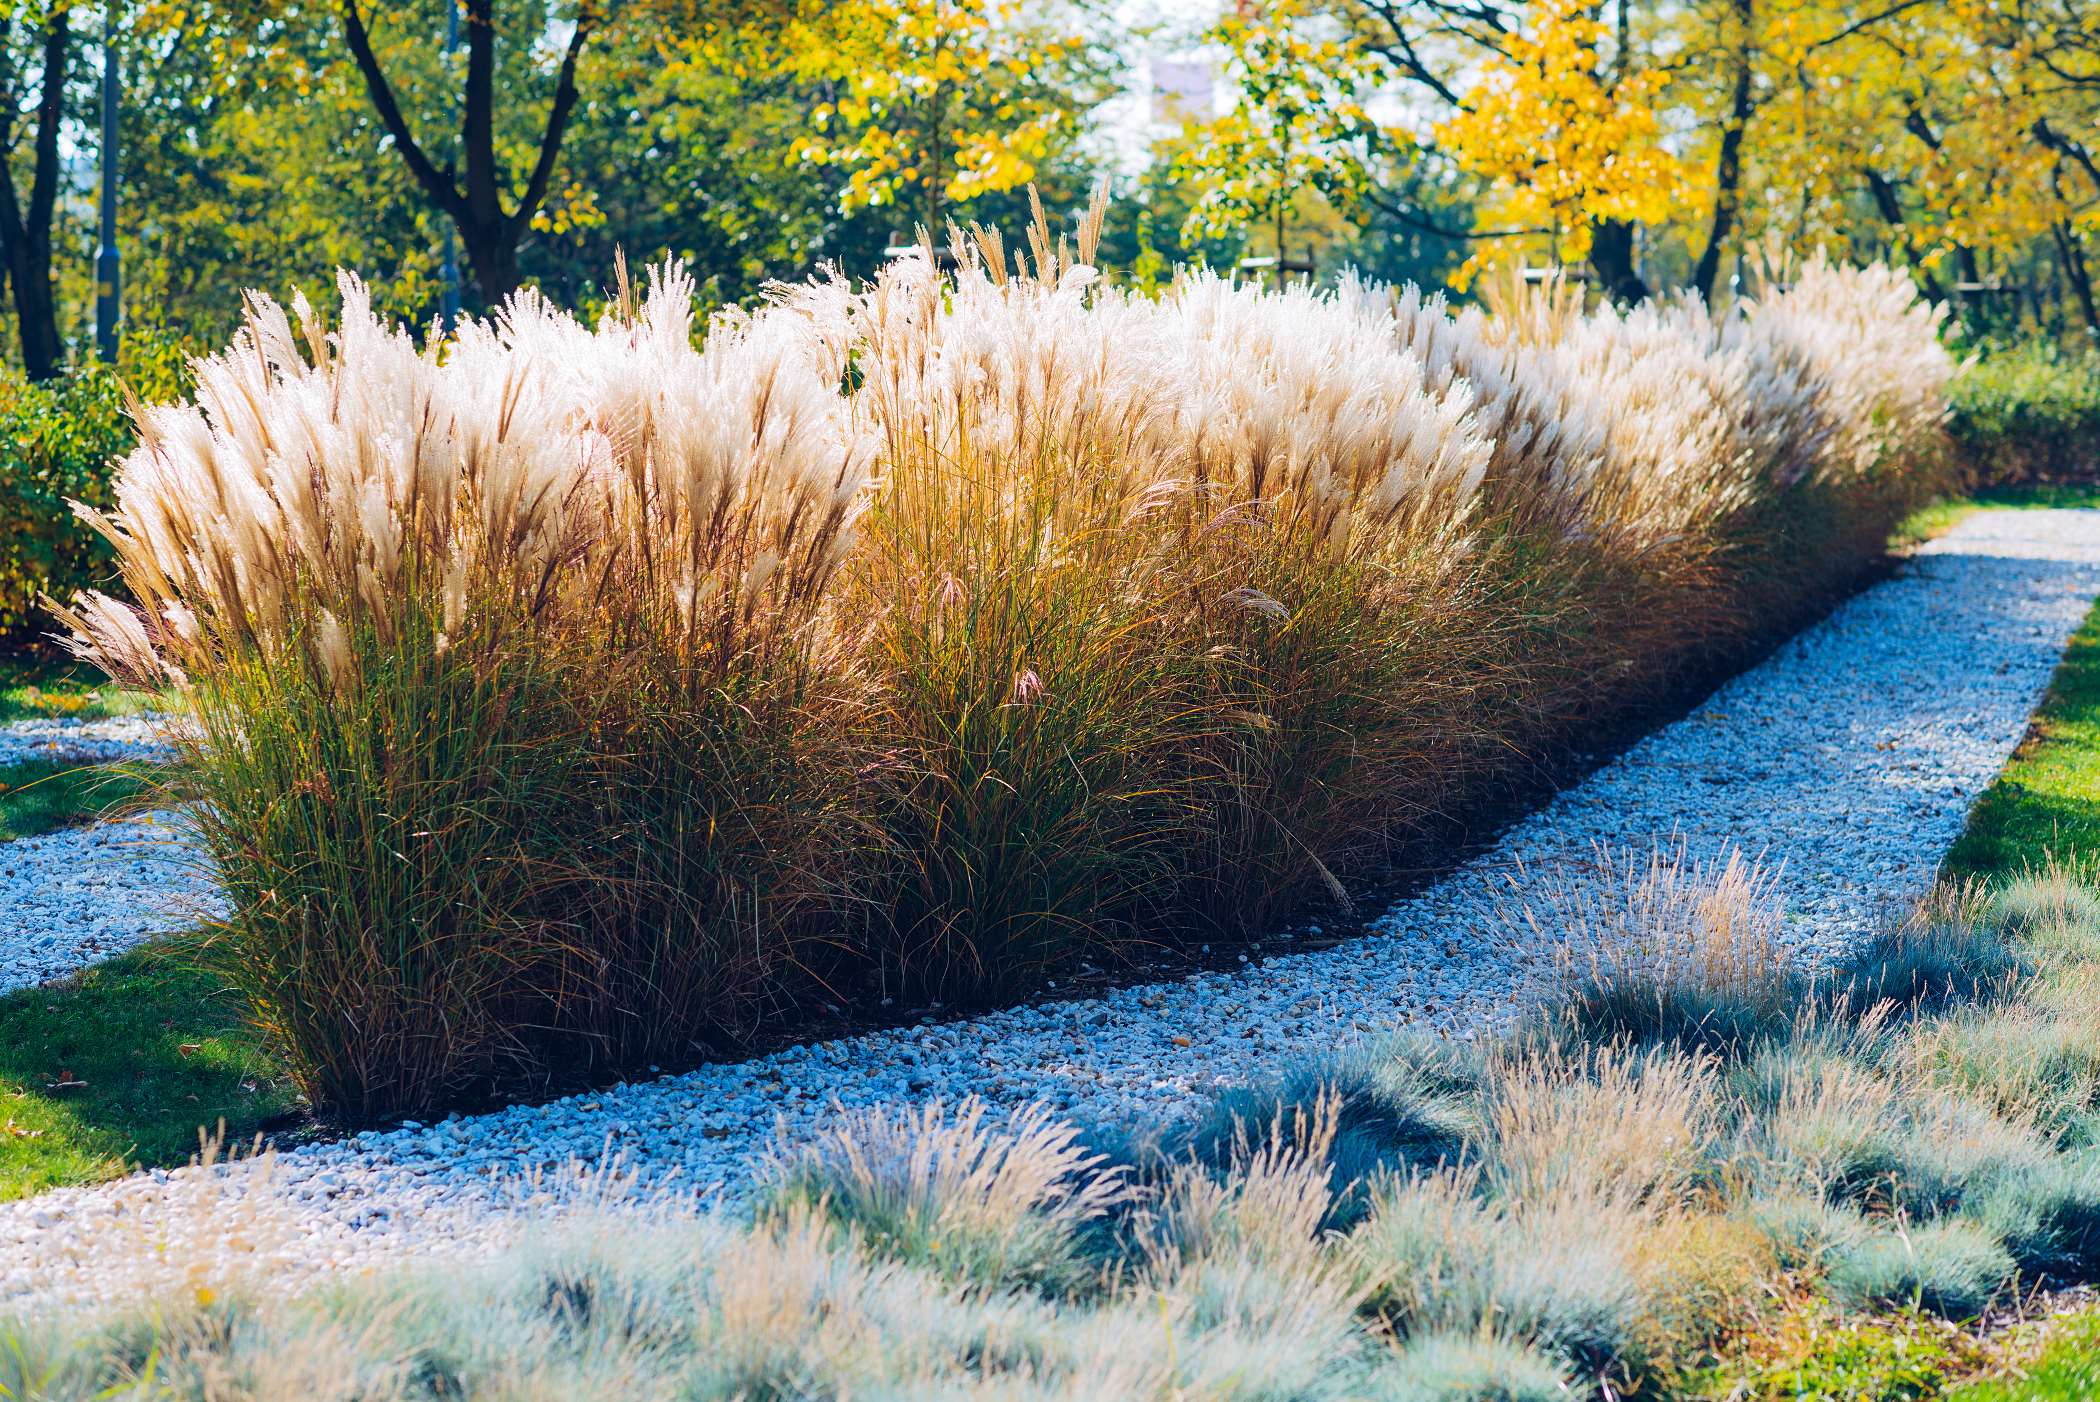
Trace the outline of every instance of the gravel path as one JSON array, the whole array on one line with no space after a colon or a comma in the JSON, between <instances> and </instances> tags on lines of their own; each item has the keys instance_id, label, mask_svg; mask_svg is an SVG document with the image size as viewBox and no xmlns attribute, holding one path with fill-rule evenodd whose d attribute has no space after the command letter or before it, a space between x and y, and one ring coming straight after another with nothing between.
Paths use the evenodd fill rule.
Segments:
<instances>
[{"instance_id":1,"label":"gravel path","mask_svg":"<svg viewBox=\"0 0 2100 1402\"><path fill-rule=\"evenodd\" d=\"M87 719L42 716L0 724L0 766L39 761L91 764L131 760L165 759L172 753L163 736L164 717L150 714Z\"/></svg>"},{"instance_id":2,"label":"gravel path","mask_svg":"<svg viewBox=\"0 0 2100 1402\"><path fill-rule=\"evenodd\" d=\"M179 814L151 813L85 827L69 828L0 845L0 993L52 981L158 934L186 928L223 911L216 889L208 877L201 852L188 840Z\"/></svg>"},{"instance_id":3,"label":"gravel path","mask_svg":"<svg viewBox=\"0 0 2100 1402\"><path fill-rule=\"evenodd\" d=\"M0 844L0 993L57 979L158 934L190 925L220 908L198 852L175 814L153 813ZM0 767L34 761L83 766L133 760L158 761L172 754L164 736L165 717L144 714L90 719L41 717L0 724Z\"/></svg>"},{"instance_id":4,"label":"gravel path","mask_svg":"<svg viewBox=\"0 0 2100 1402\"><path fill-rule=\"evenodd\" d=\"M251 1270L303 1273L439 1250L487 1250L560 1202L603 1198L603 1182L554 1191L565 1164L622 1159L644 1195L733 1191L772 1132L803 1132L831 1107L976 1091L1005 1106L1042 1098L1077 1115L1105 1118L1168 1113L1194 1105L1211 1088L1403 1022L1472 1037L1534 1000L1553 978L1554 946L1508 919L1512 904L1535 903L1545 885L1581 879L1598 843L1645 852L1655 840L1679 840L1696 861L1738 845L1776 866L1788 937L1810 958L1833 952L1924 891L1971 803L2001 767L2100 583L2100 511L1981 513L1926 549L1902 575L1857 597L1679 722L1658 731L1510 831L1494 849L1426 893L1392 908L1365 939L1177 982L1122 990L1091 1001L1014 1009L956 1023L871 1034L536 1107L358 1136L224 1172L157 1174L0 1207L0 1302L44 1305Z\"/></svg>"}]
</instances>

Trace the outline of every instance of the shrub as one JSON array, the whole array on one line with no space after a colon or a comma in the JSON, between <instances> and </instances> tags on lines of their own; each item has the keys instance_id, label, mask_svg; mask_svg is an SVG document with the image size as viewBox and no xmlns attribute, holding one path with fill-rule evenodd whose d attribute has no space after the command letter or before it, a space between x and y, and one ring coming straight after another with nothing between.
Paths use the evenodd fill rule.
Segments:
<instances>
[{"instance_id":1,"label":"shrub","mask_svg":"<svg viewBox=\"0 0 2100 1402\"><path fill-rule=\"evenodd\" d=\"M126 394L148 401L170 398L188 389L184 346L166 337L144 333L127 338L118 370L88 361L49 381L36 382L0 375L0 642L12 646L41 643L50 623L41 603L47 597L66 598L78 590L107 587L118 572L118 559L106 541L78 517L71 504L77 501L102 509L111 505L117 463L134 443L133 429L125 407Z\"/></svg>"},{"instance_id":2,"label":"shrub","mask_svg":"<svg viewBox=\"0 0 2100 1402\"><path fill-rule=\"evenodd\" d=\"M46 624L39 602L47 595L65 596L79 589L105 586L116 570L116 555L103 540L76 517L69 504L77 499L102 508L110 504L112 465L132 443L116 377L99 367L88 367L47 382L0 381L0 451L5 457L5 473L0 478L0 541L6 542L0 561L0 635L12 643L28 640Z\"/></svg>"},{"instance_id":3,"label":"shrub","mask_svg":"<svg viewBox=\"0 0 2100 1402\"><path fill-rule=\"evenodd\" d=\"M65 614L89 655L135 680L179 686L198 719L187 771L235 910L222 935L230 969L319 1107L350 1116L419 1110L525 1078L563 1081L691 1060L831 1001L998 999L1067 966L1248 933L1511 782L1578 728L1711 665L1869 562L1895 513L1932 478L1945 365L1930 314L1885 273L1813 266L1789 293L1721 325L1686 304L1585 318L1439 321L1441 309L1186 276L1158 300L1099 287L1088 263L1098 210L1073 255L1038 229L1032 266L981 233L950 279L905 258L865 289L813 282L715 322L695 349L690 284L674 268L588 329L531 295L427 350L380 323L353 279L335 329L257 297L235 347L200 364L195 402L147 411L103 528L132 601L85 595ZM1797 510L1843 526L1805 545L1761 525ZM1594 407L1558 436L1532 427L1576 401Z\"/></svg>"},{"instance_id":4,"label":"shrub","mask_svg":"<svg viewBox=\"0 0 2100 1402\"><path fill-rule=\"evenodd\" d=\"M2100 457L2100 351L2067 352L2049 341L2029 340L2010 347L1990 346L1964 366L1949 385L1951 435L1975 472L1988 484L2090 478Z\"/></svg>"}]
</instances>

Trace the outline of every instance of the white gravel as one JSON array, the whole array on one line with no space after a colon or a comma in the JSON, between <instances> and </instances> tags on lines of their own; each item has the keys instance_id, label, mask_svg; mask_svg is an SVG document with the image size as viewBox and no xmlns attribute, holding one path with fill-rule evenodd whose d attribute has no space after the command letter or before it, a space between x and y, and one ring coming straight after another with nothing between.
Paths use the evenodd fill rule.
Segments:
<instances>
[{"instance_id":1,"label":"white gravel","mask_svg":"<svg viewBox=\"0 0 2100 1402\"><path fill-rule=\"evenodd\" d=\"M52 981L158 934L184 928L222 908L202 857L177 814L151 813L0 844L0 993ZM39 717L0 724L0 767L34 761L80 766L169 758L165 715L144 714L102 718Z\"/></svg>"},{"instance_id":2,"label":"white gravel","mask_svg":"<svg viewBox=\"0 0 2100 1402\"><path fill-rule=\"evenodd\" d=\"M812 1046L541 1106L357 1136L229 1170L152 1174L99 1188L56 1192L0 1208L0 1306L40 1307L253 1271L311 1273L437 1251L486 1251L562 1203L602 1197L602 1186L549 1194L531 1175L615 1157L629 1165L645 1194L733 1192L772 1133L800 1134L839 1105L978 1093L1008 1107L1039 1099L1089 1118L1158 1115L1194 1106L1210 1089L1405 1022L1471 1037L1531 1002L1553 976L1553 944L1509 925L1509 901L1535 899L1541 883L1577 880L1597 844L1636 849L1675 839L1697 860L1736 844L1776 865L1790 936L1812 958L1839 948L1924 891L1971 804L2015 746L2067 639L2100 589L2100 511L2034 511L1979 514L1928 548L1897 578L1873 588L1508 832L1490 853L1380 918L1371 936L1317 952L1264 959L1239 970Z\"/></svg>"},{"instance_id":3,"label":"white gravel","mask_svg":"<svg viewBox=\"0 0 2100 1402\"><path fill-rule=\"evenodd\" d=\"M184 929L224 912L201 850L190 840L179 814L157 812L0 844L0 993L53 981L159 934Z\"/></svg>"},{"instance_id":4,"label":"white gravel","mask_svg":"<svg viewBox=\"0 0 2100 1402\"><path fill-rule=\"evenodd\" d=\"M132 760L161 760L173 754L164 736L165 716L146 714L88 719L43 716L0 724L0 766L36 761L93 764Z\"/></svg>"}]
</instances>

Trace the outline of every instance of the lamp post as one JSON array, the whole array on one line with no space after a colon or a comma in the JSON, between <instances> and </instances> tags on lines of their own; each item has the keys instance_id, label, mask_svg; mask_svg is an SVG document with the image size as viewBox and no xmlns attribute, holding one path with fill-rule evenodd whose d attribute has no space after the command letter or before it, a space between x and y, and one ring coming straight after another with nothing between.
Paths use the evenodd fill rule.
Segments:
<instances>
[{"instance_id":1,"label":"lamp post","mask_svg":"<svg viewBox=\"0 0 2100 1402\"><path fill-rule=\"evenodd\" d=\"M440 276L442 284L442 314L444 329L448 332L456 331L459 325L462 307L460 273L456 249L456 232L452 219L441 211L444 227ZM445 51L448 73L459 42L459 0L448 0Z\"/></svg>"},{"instance_id":2,"label":"lamp post","mask_svg":"<svg viewBox=\"0 0 2100 1402\"><path fill-rule=\"evenodd\" d=\"M105 11L101 128L100 244L97 257L96 336L99 357L106 363L115 363L118 357L119 339L121 260L116 238L119 73L117 51L116 2L111 0Z\"/></svg>"}]
</instances>

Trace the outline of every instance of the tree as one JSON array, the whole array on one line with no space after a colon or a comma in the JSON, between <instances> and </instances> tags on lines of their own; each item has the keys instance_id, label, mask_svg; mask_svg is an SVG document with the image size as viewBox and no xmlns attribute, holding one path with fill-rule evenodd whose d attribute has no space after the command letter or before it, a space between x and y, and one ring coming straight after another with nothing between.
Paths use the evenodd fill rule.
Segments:
<instances>
[{"instance_id":1,"label":"tree","mask_svg":"<svg viewBox=\"0 0 2100 1402\"><path fill-rule=\"evenodd\" d=\"M1370 58L1329 16L1298 0L1275 0L1224 18L1209 34L1227 56L1227 73L1238 95L1227 113L1192 125L1177 145L1171 170L1201 187L1184 225L1184 237L1235 238L1257 227L1270 232L1280 267L1287 252L1289 230L1306 195L1316 195L1342 220L1357 220L1373 180L1372 163L1383 136L1364 108L1364 94L1375 76Z\"/></svg>"},{"instance_id":2,"label":"tree","mask_svg":"<svg viewBox=\"0 0 2100 1402\"><path fill-rule=\"evenodd\" d=\"M828 262L862 274L880 264L889 231L882 208L845 208L850 169L811 163L798 155L819 90L783 70L775 36L756 32L717 36L712 42L654 44L625 34L609 37L588 54L579 81L608 115L575 128L563 156L573 184L588 191L593 218L543 223L527 251L525 268L551 296L570 304L587 304L621 250L633 261L681 257L705 290L726 302L751 299L772 279L798 279Z\"/></svg>"},{"instance_id":3,"label":"tree","mask_svg":"<svg viewBox=\"0 0 2100 1402\"><path fill-rule=\"evenodd\" d=\"M842 210L898 208L936 234L948 220L950 207L1027 185L1046 162L1078 136L1086 111L1104 95L1114 60L1091 40L1077 6L1024 5L1015 0L846 0L802 13L781 37L781 69L816 93L808 131L794 155L811 166L848 171Z\"/></svg>"},{"instance_id":4,"label":"tree","mask_svg":"<svg viewBox=\"0 0 2100 1402\"><path fill-rule=\"evenodd\" d=\"M1550 228L1554 255L1565 260L1592 259L1611 296L1637 302L1649 293L1633 266L1631 230L1635 224L1665 219L1688 195L1687 171L1664 144L1655 101L1667 81L1662 71L1636 66L1623 32L1615 46L1587 0L1544 0L1532 30L1508 34L1461 101L1460 111L1435 130L1461 167L1489 181L1498 197L1487 204L1484 217Z\"/></svg>"},{"instance_id":5,"label":"tree","mask_svg":"<svg viewBox=\"0 0 2100 1402\"><path fill-rule=\"evenodd\" d=\"M32 380L58 375L64 358L52 272L52 229L61 179L60 138L67 111L68 67L73 45L71 8L62 0L45 4L13 5L0 16L0 250L15 305L24 370ZM28 197L23 200L16 177L16 155L26 135L30 148ZM27 67L36 71L36 99L30 109L25 82ZM34 114L25 132L21 120L25 107Z\"/></svg>"},{"instance_id":6,"label":"tree","mask_svg":"<svg viewBox=\"0 0 2100 1402\"><path fill-rule=\"evenodd\" d=\"M466 58L460 81L459 159L434 160L413 131L379 57L358 0L341 0L342 33L377 113L407 169L438 209L455 225L483 303L493 304L508 296L519 284L518 246L545 199L578 97L577 66L586 44L608 20L599 0L584 0L567 16L533 13L543 35L562 23L568 35L561 43L550 105L521 188L500 161L496 132L498 27L495 0L462 0ZM507 187L512 196L510 208L503 206Z\"/></svg>"},{"instance_id":7,"label":"tree","mask_svg":"<svg viewBox=\"0 0 2100 1402\"><path fill-rule=\"evenodd\" d=\"M1745 165L1744 149L1757 104L1758 17L1756 0L1720 0L1711 27L1711 42L1705 51L1707 63L1724 88L1712 175L1712 206L1705 237L1691 276L1691 286L1705 300L1712 302L1724 253L1737 229L1741 211Z\"/></svg>"}]
</instances>

